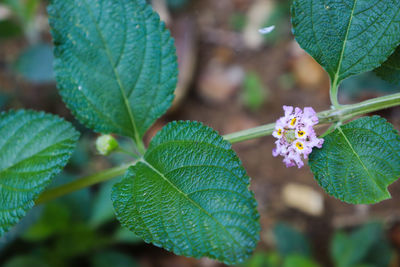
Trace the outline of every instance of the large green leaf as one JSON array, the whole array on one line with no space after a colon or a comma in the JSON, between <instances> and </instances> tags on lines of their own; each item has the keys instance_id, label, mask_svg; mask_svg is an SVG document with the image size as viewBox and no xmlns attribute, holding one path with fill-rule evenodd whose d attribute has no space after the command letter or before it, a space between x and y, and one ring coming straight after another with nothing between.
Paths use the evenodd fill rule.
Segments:
<instances>
[{"instance_id":1,"label":"large green leaf","mask_svg":"<svg viewBox=\"0 0 400 267\"><path fill-rule=\"evenodd\" d=\"M315 149L310 156L309 163L316 180L329 194L346 202L356 204L364 204L375 203L390 198L390 194L386 188L400 177L400 136L393 126L384 119L377 116L372 117L364 117L339 127L332 133L326 136L324 144L321 149Z\"/></svg>"},{"instance_id":2,"label":"large green leaf","mask_svg":"<svg viewBox=\"0 0 400 267\"><path fill-rule=\"evenodd\" d=\"M41 112L27 111L9 112L0 114L0 219L0 236L19 221L25 214L27 210L33 207L34 201L38 196L47 186L51 180L66 164L72 153L79 135L71 124L58 117Z\"/></svg>"},{"instance_id":3,"label":"large green leaf","mask_svg":"<svg viewBox=\"0 0 400 267\"><path fill-rule=\"evenodd\" d=\"M213 130L196 122L173 122L164 127L153 139L143 159L129 169L121 183L115 184L112 197L117 216L121 223L146 241L178 254L197 258L205 256L222 261L228 264L241 262L252 252L258 241L260 228L258 220L259 216L256 209L256 202L251 191L249 191L249 179L240 161L232 149L230 144Z\"/></svg>"},{"instance_id":4,"label":"large green leaf","mask_svg":"<svg viewBox=\"0 0 400 267\"><path fill-rule=\"evenodd\" d=\"M162 115L169 107L174 97L173 93L177 82L177 62L173 40L158 16L144 0L52 0L48 9L55 47L55 72L59 89L64 100L77 118L87 126L97 131L105 133L115 133L131 137L139 140L158 117Z\"/></svg>"},{"instance_id":5,"label":"large green leaf","mask_svg":"<svg viewBox=\"0 0 400 267\"><path fill-rule=\"evenodd\" d=\"M378 68L375 71L376 74L383 79L392 83L400 84L400 45L393 54L389 57L387 61L386 61Z\"/></svg>"},{"instance_id":6,"label":"large green leaf","mask_svg":"<svg viewBox=\"0 0 400 267\"><path fill-rule=\"evenodd\" d=\"M400 42L400 1L396 0L294 0L292 8L292 21L295 37L299 44L304 49L322 65L330 75L332 83L337 85L347 77L374 69L383 63L393 52Z\"/></svg>"}]
</instances>

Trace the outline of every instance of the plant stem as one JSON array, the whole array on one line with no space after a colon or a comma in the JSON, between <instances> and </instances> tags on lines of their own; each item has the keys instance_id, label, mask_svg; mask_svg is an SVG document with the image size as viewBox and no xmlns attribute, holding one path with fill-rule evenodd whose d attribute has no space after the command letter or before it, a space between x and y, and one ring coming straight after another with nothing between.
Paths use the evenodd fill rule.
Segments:
<instances>
[{"instance_id":1,"label":"plant stem","mask_svg":"<svg viewBox=\"0 0 400 267\"><path fill-rule=\"evenodd\" d=\"M383 109L400 105L400 93L398 93L389 95L372 99L358 103L349 105L341 105L337 108L321 112L317 114L319 119L319 125L338 122L342 122L349 119L353 118L358 115L364 114ZM257 127L226 135L224 137L228 142L235 143L270 135L273 133L275 127L275 123L269 124Z\"/></svg>"},{"instance_id":2,"label":"plant stem","mask_svg":"<svg viewBox=\"0 0 400 267\"><path fill-rule=\"evenodd\" d=\"M337 79L335 79L332 84L330 90L330 99L332 104L335 109L339 109L341 105L339 104L338 99L338 91L339 85L338 87Z\"/></svg>"},{"instance_id":3,"label":"plant stem","mask_svg":"<svg viewBox=\"0 0 400 267\"><path fill-rule=\"evenodd\" d=\"M35 203L36 205L41 204L65 195L96 184L99 183L104 182L113 178L120 176L125 173L125 172L129 167L135 163L129 163L123 165L105 170L79 179L72 182L53 189L48 190L42 193L36 201Z\"/></svg>"},{"instance_id":4,"label":"plant stem","mask_svg":"<svg viewBox=\"0 0 400 267\"><path fill-rule=\"evenodd\" d=\"M350 105L341 105L334 109L324 111L317 114L319 119L319 125L341 122L354 118L355 116L400 105L400 93L393 94ZM81 178L75 181L53 189L48 190L41 194L35 204L41 204L73 192L111 179L115 177L120 176L125 173L128 168L136 162L128 164L102 171L98 173ZM224 138L231 143L236 143L261 137L271 135L275 127L275 123L271 123L265 125L225 135ZM137 148L141 151L145 151L144 146L142 142L143 147L139 143Z\"/></svg>"}]
</instances>

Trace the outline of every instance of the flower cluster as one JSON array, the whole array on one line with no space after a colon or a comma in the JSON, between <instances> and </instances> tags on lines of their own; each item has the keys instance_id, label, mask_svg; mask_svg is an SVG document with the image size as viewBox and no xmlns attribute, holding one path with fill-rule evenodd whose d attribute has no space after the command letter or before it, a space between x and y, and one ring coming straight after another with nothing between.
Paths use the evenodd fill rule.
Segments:
<instances>
[{"instance_id":1,"label":"flower cluster","mask_svg":"<svg viewBox=\"0 0 400 267\"><path fill-rule=\"evenodd\" d=\"M280 155L284 157L283 161L287 167L298 166L299 169L304 166L301 156L307 159L309 154L312 152L312 148L315 147L321 148L324 141L323 139L317 138L316 134L313 128L314 125L318 124L318 118L312 107L304 107L304 112L299 108L294 108L290 106L283 106L285 114L284 116L277 120L275 130L272 135L279 140L275 141L276 147L272 153L274 157Z\"/></svg>"}]
</instances>

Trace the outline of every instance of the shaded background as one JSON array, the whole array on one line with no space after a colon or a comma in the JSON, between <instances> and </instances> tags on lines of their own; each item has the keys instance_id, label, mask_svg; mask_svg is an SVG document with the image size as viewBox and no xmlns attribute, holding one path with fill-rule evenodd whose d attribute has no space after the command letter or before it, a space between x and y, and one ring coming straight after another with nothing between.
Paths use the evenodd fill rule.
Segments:
<instances>
[{"instance_id":1,"label":"shaded background","mask_svg":"<svg viewBox=\"0 0 400 267\"><path fill-rule=\"evenodd\" d=\"M176 101L170 111L153 126L145 138L146 142L170 120L195 120L203 122L224 134L272 122L282 115L282 105L311 106L318 111L329 109L329 78L322 68L296 44L291 33L290 14L290 1L275 0L154 0L153 5L171 30L176 42L180 72ZM375 205L349 205L330 197L318 186L309 169L285 168L281 158L272 158L271 151L274 145L272 136L233 145L252 179L251 186L259 205L262 229L256 255L242 266L329 266L399 266L398 255L400 244L400 182L395 182L389 189L394 198ZM82 190L54 202L34 208L20 224L0 240L0 265L13 266L221 266L217 262L207 259L199 260L176 256L162 249L141 242L139 238L121 228L114 218L109 191L116 179L105 184ZM46 11L46 1L34 0L0 0L0 110L27 108L58 114L72 122L83 134L77 149L67 168L56 180L53 187L129 160L124 155L116 154L106 158L97 155L94 146L97 135L77 122L66 108L57 92L52 71L52 50ZM340 90L340 102L345 104L400 91L400 85L387 84L370 72L346 80ZM378 112L400 129L400 107ZM258 29L275 24L276 30L266 36L259 35ZM122 138L119 142L128 144L128 140Z\"/></svg>"}]
</instances>

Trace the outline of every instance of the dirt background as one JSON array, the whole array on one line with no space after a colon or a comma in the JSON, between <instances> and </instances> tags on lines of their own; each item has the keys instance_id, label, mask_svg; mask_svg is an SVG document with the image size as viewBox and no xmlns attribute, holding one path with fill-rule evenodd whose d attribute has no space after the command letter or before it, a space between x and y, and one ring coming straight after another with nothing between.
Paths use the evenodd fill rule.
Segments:
<instances>
[{"instance_id":1,"label":"dirt background","mask_svg":"<svg viewBox=\"0 0 400 267\"><path fill-rule=\"evenodd\" d=\"M278 6L284 10L288 5L287 1L215 0L194 1L182 10L166 12L161 10L161 15L169 20L168 25L172 30L177 45L181 71L179 90L179 99L168 114L159 120L150 131L146 141L158 130L170 120L193 120L200 121L224 134L273 122L282 115L282 105L311 106L318 112L329 108L329 79L325 73L294 41L290 29L290 20L287 9L279 16L277 27L277 36L257 44L253 44L250 37L233 28L232 15L241 14L249 19L249 12L257 3L271 8L271 14ZM399 248L400 240L399 222L400 216L400 182L396 182L389 188L393 198L374 205L348 205L327 195L317 184L307 166L301 169L285 167L281 158L275 158L270 154L275 142L271 136L234 145L234 150L238 153L251 179L251 188L254 192L258 203L262 226L261 237L257 250L262 251L275 246L271 237L271 228L275 223L284 221L303 231L312 241L314 257L324 266L331 266L329 258L329 244L334 230L340 228L350 229L375 218L385 221L388 235L395 247ZM69 120L73 120L58 94L54 83L36 85L26 81L14 73L9 66L27 44L23 37L0 42L0 92L12 95L12 99L5 108L27 108L45 111L61 115ZM136 246L132 252L143 266L215 266L220 264L207 259L197 260L179 257L150 245L142 244ZM243 103L243 79L247 72L255 73L261 80L266 97L262 105L254 110ZM342 88L340 98L341 103L350 103L385 94L375 87L364 86L366 90L360 90L354 95L345 94L346 88ZM376 113L383 116L400 129L400 107ZM50 42L51 38L44 27L42 39ZM293 207L293 201L303 203L301 207ZM284 195L287 190L292 193L290 199Z\"/></svg>"}]
</instances>

